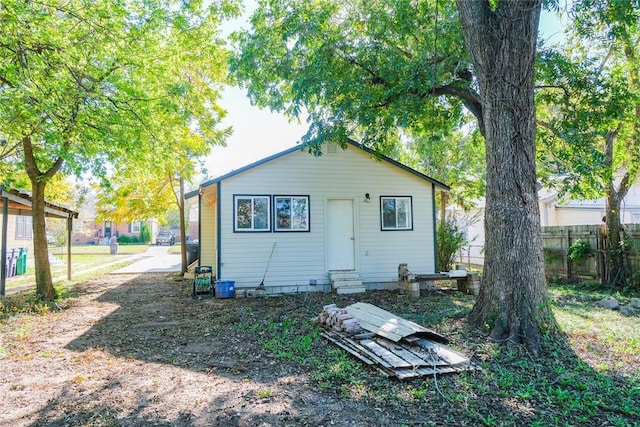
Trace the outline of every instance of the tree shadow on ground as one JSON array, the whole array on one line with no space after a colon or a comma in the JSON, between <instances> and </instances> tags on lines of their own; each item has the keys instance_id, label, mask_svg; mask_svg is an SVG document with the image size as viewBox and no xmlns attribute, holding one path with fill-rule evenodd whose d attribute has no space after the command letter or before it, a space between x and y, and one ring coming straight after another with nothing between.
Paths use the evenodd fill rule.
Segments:
<instances>
[{"instance_id":1,"label":"tree shadow on ground","mask_svg":"<svg viewBox=\"0 0 640 427\"><path fill-rule=\"evenodd\" d=\"M593 336L567 335L564 339L548 344L544 356L533 360L523 349L489 342L476 331L467 330L463 317L474 299L456 294L429 294L417 299L382 290L359 295L307 294L258 299L191 299L191 283L163 274L139 276L107 290L95 289L97 297L91 305L101 305L105 312L64 347L87 362L81 365L86 371L66 383L39 411L35 425L218 425L222 426L289 425L377 425L381 426L466 425L634 425L640 415L640 379L629 366L638 366L638 354L626 355ZM340 308L358 301L369 302L446 334L454 347L473 357L482 370L437 378L429 377L407 382L391 381L320 338L313 320L325 304L336 303ZM589 303L572 300L566 303L583 318ZM598 358L608 361L617 360L624 365L604 369Z\"/></svg>"}]
</instances>

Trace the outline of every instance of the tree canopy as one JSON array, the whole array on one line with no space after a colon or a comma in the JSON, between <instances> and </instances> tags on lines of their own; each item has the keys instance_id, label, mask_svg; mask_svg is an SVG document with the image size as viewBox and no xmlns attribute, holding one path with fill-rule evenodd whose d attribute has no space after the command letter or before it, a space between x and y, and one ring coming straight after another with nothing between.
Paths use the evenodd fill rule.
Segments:
<instances>
[{"instance_id":1,"label":"tree canopy","mask_svg":"<svg viewBox=\"0 0 640 427\"><path fill-rule=\"evenodd\" d=\"M303 110L309 113L310 128L304 140L314 145L326 140L343 141L347 138L355 138L367 145L378 147L383 151L391 150L399 138L397 129L422 129L427 122L433 129L433 139L443 136L443 131L460 124L463 103L474 104L468 57L460 40L460 28L453 2L441 2L437 11L435 1L418 2L403 0L391 3L383 1L316 1L260 1L258 8L251 18L252 30L236 34L234 39L241 52L231 60L231 67L238 81L247 87L250 98L257 105L298 117ZM460 93L462 98L442 98L435 95Z\"/></svg>"},{"instance_id":2,"label":"tree canopy","mask_svg":"<svg viewBox=\"0 0 640 427\"><path fill-rule=\"evenodd\" d=\"M185 159L204 153L204 147L221 142L226 133L216 128L224 112L216 104L219 83L224 77L222 43L217 36L218 26L222 17L238 12L234 1L207 2L133 1L121 2L77 0L47 2L7 0L0 5L0 21L3 29L0 35L0 134L4 141L2 153L3 159L25 169L29 178L34 199L34 234L36 277L39 294L48 298L54 297L47 256L42 202L46 185L58 173L80 175L90 172L98 176L105 176L124 165L143 164L142 170L150 172L149 153L154 153L157 158L155 165L164 170L169 163L167 159L178 159L175 169L187 170Z\"/></svg>"}]
</instances>

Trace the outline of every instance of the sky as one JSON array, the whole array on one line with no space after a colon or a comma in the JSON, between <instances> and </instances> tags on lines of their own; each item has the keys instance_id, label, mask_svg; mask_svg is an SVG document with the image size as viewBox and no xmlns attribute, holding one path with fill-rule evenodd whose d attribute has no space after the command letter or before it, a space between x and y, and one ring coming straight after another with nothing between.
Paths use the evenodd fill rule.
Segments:
<instances>
[{"instance_id":1,"label":"sky","mask_svg":"<svg viewBox=\"0 0 640 427\"><path fill-rule=\"evenodd\" d=\"M220 125L224 127L232 126L233 134L227 138L226 147L214 147L204 163L210 178L219 176L289 148L297 144L308 129L305 123L290 122L283 114L273 113L267 109L262 109L252 106L246 94L246 90L234 87L229 87L224 90L219 105L227 111L227 115ZM247 0L245 4L245 12L242 17L223 23L221 30L223 36L237 30L250 28L248 21L251 13L258 6L254 0Z\"/></svg>"},{"instance_id":2,"label":"sky","mask_svg":"<svg viewBox=\"0 0 640 427\"><path fill-rule=\"evenodd\" d=\"M206 167L210 178L219 176L289 148L297 144L306 132L308 127L306 122L299 123L291 122L282 114L275 113L252 106L244 89L236 88L226 88L223 93L220 105L227 111L227 115L221 125L225 127L229 126L233 127L233 133L227 140L226 147L214 147L205 162ZM550 13L543 10L539 28L541 36L548 40L556 42L561 40L563 24L559 18ZM221 28L224 35L241 28L249 28L248 19L250 12L255 9L255 2L250 1L246 7L247 11L243 17L227 23Z\"/></svg>"}]
</instances>

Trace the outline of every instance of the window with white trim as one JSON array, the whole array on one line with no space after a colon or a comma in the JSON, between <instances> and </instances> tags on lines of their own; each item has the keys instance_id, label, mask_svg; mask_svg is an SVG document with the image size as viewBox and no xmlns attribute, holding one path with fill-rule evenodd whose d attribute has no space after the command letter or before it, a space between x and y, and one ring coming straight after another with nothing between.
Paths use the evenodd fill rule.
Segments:
<instances>
[{"instance_id":1,"label":"window with white trim","mask_svg":"<svg viewBox=\"0 0 640 427\"><path fill-rule=\"evenodd\" d=\"M131 223L131 233L135 233L139 234L141 229L141 222L137 221Z\"/></svg>"},{"instance_id":2,"label":"window with white trim","mask_svg":"<svg viewBox=\"0 0 640 427\"><path fill-rule=\"evenodd\" d=\"M270 207L270 196L266 195L234 195L234 232L266 232L271 230Z\"/></svg>"},{"instance_id":3,"label":"window with white trim","mask_svg":"<svg viewBox=\"0 0 640 427\"><path fill-rule=\"evenodd\" d=\"M274 205L275 231L309 231L309 196L274 196Z\"/></svg>"},{"instance_id":4,"label":"window with white trim","mask_svg":"<svg viewBox=\"0 0 640 427\"><path fill-rule=\"evenodd\" d=\"M19 215L15 217L17 218L16 228L16 239L31 239L33 231L32 222L32 216L23 216Z\"/></svg>"},{"instance_id":5,"label":"window with white trim","mask_svg":"<svg viewBox=\"0 0 640 427\"><path fill-rule=\"evenodd\" d=\"M388 230L412 230L412 198L409 196L397 197L381 196L381 229L385 231Z\"/></svg>"}]
</instances>

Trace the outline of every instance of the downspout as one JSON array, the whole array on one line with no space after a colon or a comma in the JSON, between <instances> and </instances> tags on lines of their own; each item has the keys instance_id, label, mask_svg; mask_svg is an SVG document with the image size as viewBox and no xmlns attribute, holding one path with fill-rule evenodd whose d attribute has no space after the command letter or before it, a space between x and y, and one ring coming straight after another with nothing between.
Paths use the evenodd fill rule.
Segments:
<instances>
[{"instance_id":1,"label":"downspout","mask_svg":"<svg viewBox=\"0 0 640 427\"><path fill-rule=\"evenodd\" d=\"M219 181L216 189L217 193L216 204L216 253L217 271L216 280L221 280L221 242L221 182Z\"/></svg>"},{"instance_id":2,"label":"downspout","mask_svg":"<svg viewBox=\"0 0 640 427\"><path fill-rule=\"evenodd\" d=\"M201 252L202 242L202 208L203 204L202 200L203 200L202 190L200 189L198 193L198 245L197 250L198 250L197 254L198 258L198 266L201 266L201 258L202 250Z\"/></svg>"},{"instance_id":3,"label":"downspout","mask_svg":"<svg viewBox=\"0 0 640 427\"><path fill-rule=\"evenodd\" d=\"M436 189L435 184L432 183L432 217L433 237L434 259L434 273L437 273L438 263L438 253L437 237L436 204Z\"/></svg>"},{"instance_id":4,"label":"downspout","mask_svg":"<svg viewBox=\"0 0 640 427\"><path fill-rule=\"evenodd\" d=\"M4 185L0 185L0 194L2 194L3 201L2 236L0 259L0 297L5 297L6 274L7 275L6 267L7 247L7 238L8 216L8 198L4 194L5 190Z\"/></svg>"}]
</instances>

